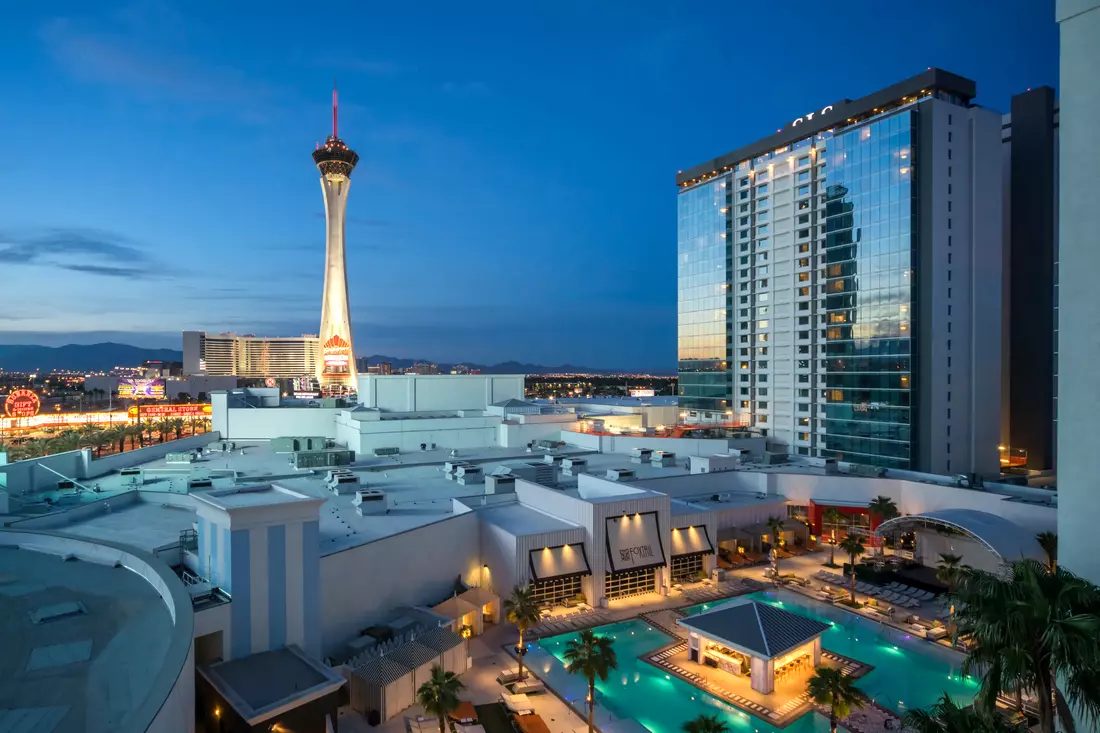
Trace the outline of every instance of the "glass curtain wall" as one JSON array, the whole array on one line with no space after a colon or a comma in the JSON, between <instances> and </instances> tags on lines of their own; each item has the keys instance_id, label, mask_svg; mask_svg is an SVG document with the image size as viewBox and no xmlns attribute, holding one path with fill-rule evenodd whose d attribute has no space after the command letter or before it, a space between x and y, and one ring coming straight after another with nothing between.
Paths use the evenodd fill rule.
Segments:
<instances>
[{"instance_id":1,"label":"glass curtain wall","mask_svg":"<svg viewBox=\"0 0 1100 733\"><path fill-rule=\"evenodd\" d=\"M682 410L725 412L730 406L730 374L728 365L727 308L728 281L727 268L728 257L727 240L728 180L724 177L678 194L678 346L679 404Z\"/></svg>"},{"instance_id":2,"label":"glass curtain wall","mask_svg":"<svg viewBox=\"0 0 1100 733\"><path fill-rule=\"evenodd\" d=\"M826 317L825 432L822 455L858 463L908 469L914 456L911 428L914 400L911 366L915 287L914 249L918 240L918 197L917 172L914 167L917 114L909 110L836 134L830 143L827 161L825 268Z\"/></svg>"}]
</instances>

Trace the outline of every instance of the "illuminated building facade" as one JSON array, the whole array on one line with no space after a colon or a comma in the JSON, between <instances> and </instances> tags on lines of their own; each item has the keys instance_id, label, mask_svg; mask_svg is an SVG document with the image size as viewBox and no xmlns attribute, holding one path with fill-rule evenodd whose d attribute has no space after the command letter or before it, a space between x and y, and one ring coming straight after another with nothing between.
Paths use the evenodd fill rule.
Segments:
<instances>
[{"instance_id":1,"label":"illuminated building facade","mask_svg":"<svg viewBox=\"0 0 1100 733\"><path fill-rule=\"evenodd\" d=\"M835 102L790 122L774 134L678 175L679 392L683 421L692 422L734 421L746 424L793 454L938 473L996 473L999 466L1002 334L1003 187L1000 114L972 105L975 83L935 68L860 99Z\"/></svg>"},{"instance_id":2,"label":"illuminated building facade","mask_svg":"<svg viewBox=\"0 0 1100 733\"><path fill-rule=\"evenodd\" d=\"M186 376L233 376L250 379L315 377L320 365L320 342L316 336L306 335L298 337L261 337L231 333L211 334L195 331L184 331L183 336L183 371Z\"/></svg>"},{"instance_id":3,"label":"illuminated building facade","mask_svg":"<svg viewBox=\"0 0 1100 733\"><path fill-rule=\"evenodd\" d=\"M324 144L314 151L313 158L321 174L320 181L325 204L326 222L326 248L325 273L320 334L321 357L316 371L322 393L329 394L351 393L355 391L357 382L350 320L346 265L345 226L347 199L350 186L350 176L360 157L338 137L337 92L333 89L333 131Z\"/></svg>"}]
</instances>

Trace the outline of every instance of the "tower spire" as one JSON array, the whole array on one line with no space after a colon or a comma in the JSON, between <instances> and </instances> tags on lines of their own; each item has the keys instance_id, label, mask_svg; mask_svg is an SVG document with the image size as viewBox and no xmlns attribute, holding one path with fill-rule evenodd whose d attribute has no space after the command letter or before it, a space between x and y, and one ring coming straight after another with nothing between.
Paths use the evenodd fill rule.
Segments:
<instances>
[{"instance_id":1,"label":"tower spire","mask_svg":"<svg viewBox=\"0 0 1100 733\"><path fill-rule=\"evenodd\" d=\"M334 138L338 138L338 100L336 80L334 77L334 83L332 95L333 117L333 130L332 135Z\"/></svg>"}]
</instances>

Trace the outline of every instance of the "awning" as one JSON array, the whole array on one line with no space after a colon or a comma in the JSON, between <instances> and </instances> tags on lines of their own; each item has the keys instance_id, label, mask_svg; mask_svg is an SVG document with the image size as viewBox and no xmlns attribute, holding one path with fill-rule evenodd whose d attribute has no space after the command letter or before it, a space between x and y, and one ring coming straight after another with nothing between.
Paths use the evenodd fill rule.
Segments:
<instances>
[{"instance_id":1,"label":"awning","mask_svg":"<svg viewBox=\"0 0 1100 733\"><path fill-rule=\"evenodd\" d=\"M712 554L714 551L706 525L693 526L673 529L671 535L671 556L677 557L706 554Z\"/></svg>"},{"instance_id":2,"label":"awning","mask_svg":"<svg viewBox=\"0 0 1100 733\"><path fill-rule=\"evenodd\" d=\"M532 550L529 554L530 564L533 580L538 582L591 574L583 543L577 543Z\"/></svg>"},{"instance_id":3,"label":"awning","mask_svg":"<svg viewBox=\"0 0 1100 733\"><path fill-rule=\"evenodd\" d=\"M473 604L459 597L455 596L439 604L431 609L435 612L450 619L459 620L469 614L474 613L479 611L480 607Z\"/></svg>"},{"instance_id":4,"label":"awning","mask_svg":"<svg viewBox=\"0 0 1100 733\"><path fill-rule=\"evenodd\" d=\"M605 524L608 560L613 572L620 572L646 569L665 565L666 561L660 536L657 512L647 512L608 517Z\"/></svg>"}]
</instances>

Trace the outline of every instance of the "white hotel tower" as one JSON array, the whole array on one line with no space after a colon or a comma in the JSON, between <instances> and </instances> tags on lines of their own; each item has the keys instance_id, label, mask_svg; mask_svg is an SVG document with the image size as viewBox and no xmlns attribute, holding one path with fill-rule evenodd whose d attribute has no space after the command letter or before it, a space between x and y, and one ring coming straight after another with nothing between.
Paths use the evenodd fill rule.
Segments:
<instances>
[{"instance_id":1,"label":"white hotel tower","mask_svg":"<svg viewBox=\"0 0 1100 733\"><path fill-rule=\"evenodd\" d=\"M326 253L323 304L319 338L322 352L317 374L322 394L341 394L355 391L357 383L349 312L345 249L345 225L347 200L351 174L360 157L338 137L337 92L333 87L333 132L324 145L318 146L312 156L321 174L321 185L324 197L326 217Z\"/></svg>"}]
</instances>

